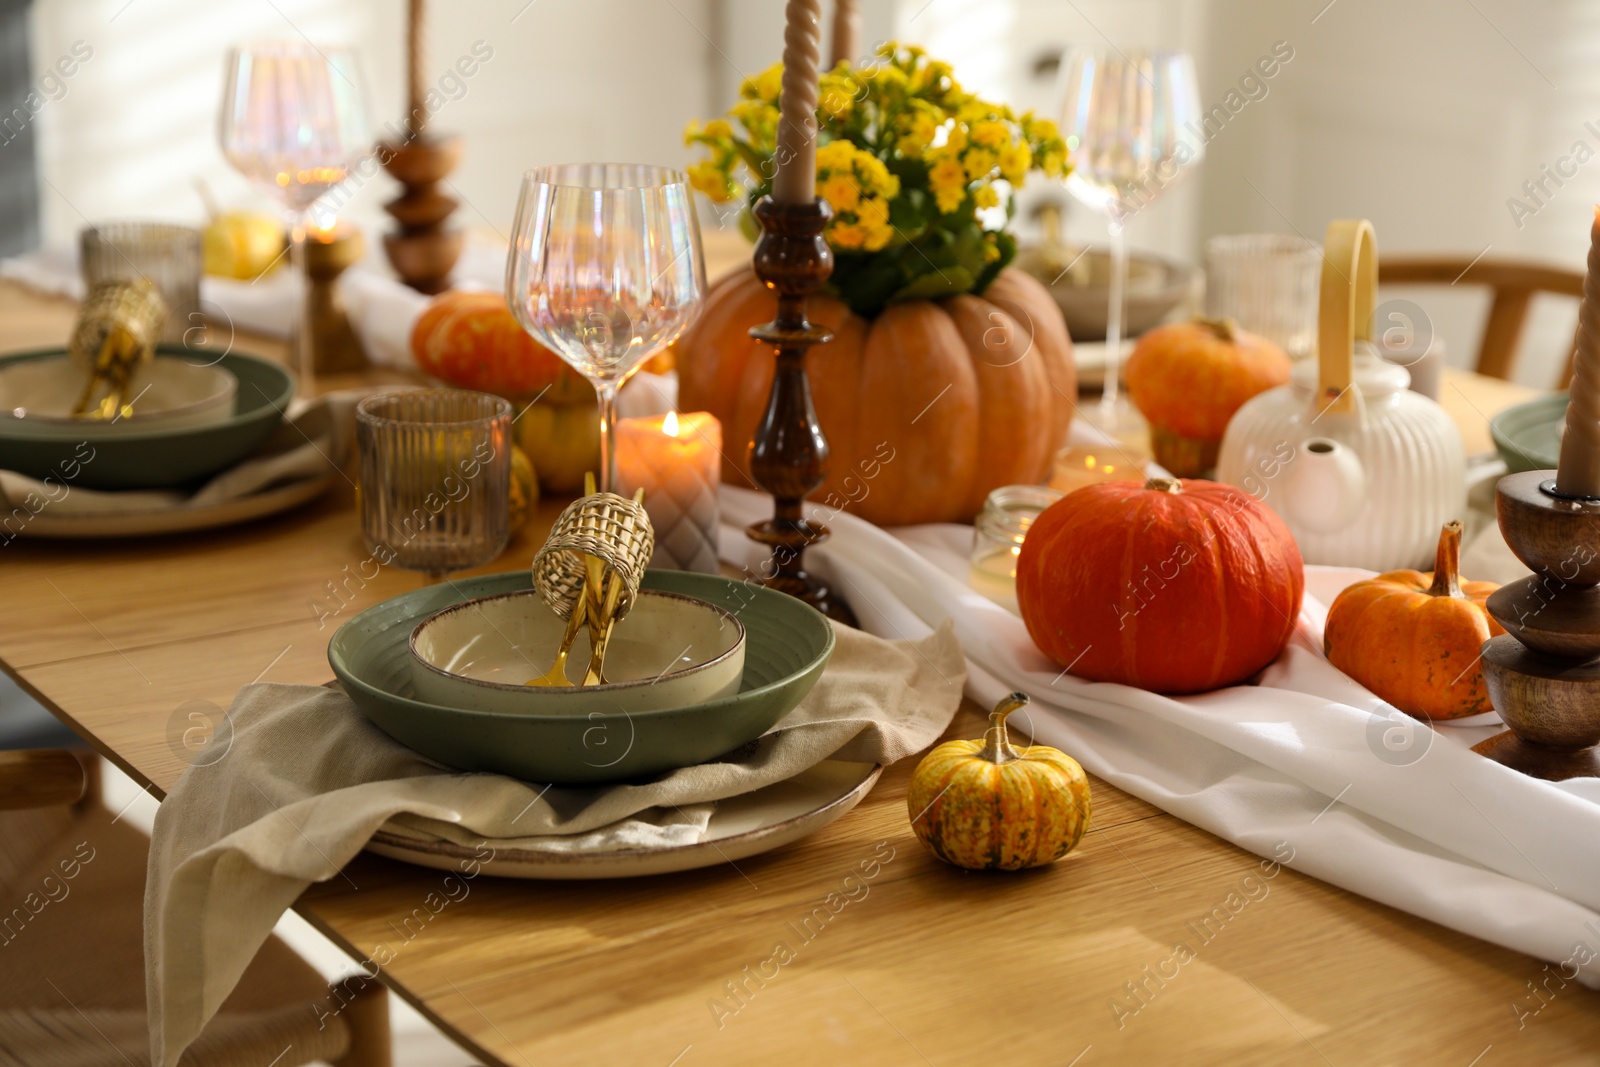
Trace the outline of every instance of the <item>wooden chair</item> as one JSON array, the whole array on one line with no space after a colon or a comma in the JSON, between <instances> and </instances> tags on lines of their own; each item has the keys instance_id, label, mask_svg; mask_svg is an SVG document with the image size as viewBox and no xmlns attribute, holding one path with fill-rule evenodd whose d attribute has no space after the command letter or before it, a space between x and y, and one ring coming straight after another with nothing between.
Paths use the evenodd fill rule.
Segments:
<instances>
[{"instance_id":1,"label":"wooden chair","mask_svg":"<svg viewBox=\"0 0 1600 1067\"><path fill-rule=\"evenodd\" d=\"M1505 260L1442 256L1409 257L1397 256L1379 260L1379 283L1383 284L1451 285L1464 284L1488 287L1494 294L1474 367L1479 374L1509 380L1518 355L1519 344L1532 298L1538 292L1581 298L1585 273L1552 266ZM1575 341L1557 386L1566 389L1572 375L1572 358L1575 353Z\"/></svg>"},{"instance_id":2,"label":"wooden chair","mask_svg":"<svg viewBox=\"0 0 1600 1067\"><path fill-rule=\"evenodd\" d=\"M94 758L62 750L0 751L0 1061L39 1067L148 1067L142 909L149 840L99 802ZM391 1067L387 994L379 982L342 983L331 991L318 974L275 937L263 945L238 986L181 1061L182 1067L291 1067L321 1060L343 1067Z\"/></svg>"}]
</instances>

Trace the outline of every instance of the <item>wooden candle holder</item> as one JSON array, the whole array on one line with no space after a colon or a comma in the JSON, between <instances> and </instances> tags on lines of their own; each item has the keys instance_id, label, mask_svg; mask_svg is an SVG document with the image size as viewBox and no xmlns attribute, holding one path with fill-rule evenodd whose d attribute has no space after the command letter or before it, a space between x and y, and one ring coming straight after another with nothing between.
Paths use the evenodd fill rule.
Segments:
<instances>
[{"instance_id":1,"label":"wooden candle holder","mask_svg":"<svg viewBox=\"0 0 1600 1067\"><path fill-rule=\"evenodd\" d=\"M459 138L418 134L405 141L380 144L380 157L387 172L403 185L402 195L386 204L384 209L400 223L398 229L384 236L385 253L404 283L416 290L431 295L449 289L451 272L461 253L463 238L459 230L447 229L447 221L458 205L455 199L439 191L438 184L457 166L463 149Z\"/></svg>"},{"instance_id":2,"label":"wooden candle holder","mask_svg":"<svg viewBox=\"0 0 1600 1067\"><path fill-rule=\"evenodd\" d=\"M307 311L311 318L312 359L314 372L318 375L353 372L367 366L367 360L359 339L352 327L336 286L339 276L363 256L365 249L360 230L345 225L326 239L308 235L304 247L309 284Z\"/></svg>"},{"instance_id":3,"label":"wooden candle holder","mask_svg":"<svg viewBox=\"0 0 1600 1067\"><path fill-rule=\"evenodd\" d=\"M808 520L802 514L803 499L826 480L829 448L815 412L804 362L809 346L830 341L831 331L806 319L806 298L827 280L833 267L832 252L822 234L832 216L831 208L820 198L808 204L784 204L765 196L753 210L764 231L755 246L753 263L756 276L778 296L776 320L750 330L751 335L776 347L776 366L768 403L749 451L751 479L775 498L775 517L747 527L748 536L772 550L774 569L762 584L799 598L835 620L855 625L853 613L828 585L803 569L803 551L831 536L826 526Z\"/></svg>"},{"instance_id":4,"label":"wooden candle holder","mask_svg":"<svg viewBox=\"0 0 1600 1067\"><path fill-rule=\"evenodd\" d=\"M1600 499L1564 497L1555 493L1555 470L1510 474L1499 481L1496 494L1497 519L1508 546L1534 575L1499 588L1487 601L1488 610L1508 632L1485 642L1481 660L1491 701L1510 729L1474 746L1476 752L1530 776L1554 781L1600 775L1600 656Z\"/></svg>"}]
</instances>

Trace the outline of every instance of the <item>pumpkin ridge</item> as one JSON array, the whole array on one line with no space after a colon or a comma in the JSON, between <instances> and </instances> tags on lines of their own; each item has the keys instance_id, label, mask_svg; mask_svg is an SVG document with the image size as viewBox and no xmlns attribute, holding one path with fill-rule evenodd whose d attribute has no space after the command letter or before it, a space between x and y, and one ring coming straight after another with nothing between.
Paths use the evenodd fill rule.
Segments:
<instances>
[{"instance_id":1,"label":"pumpkin ridge","mask_svg":"<svg viewBox=\"0 0 1600 1067\"><path fill-rule=\"evenodd\" d=\"M1053 772L1040 764L1032 764L1028 769L1030 785L1037 799L1037 816L1033 862L1037 864L1051 861L1056 858L1057 843L1065 829L1065 812L1059 804L1057 799L1045 786L1045 775Z\"/></svg>"},{"instance_id":2,"label":"pumpkin ridge","mask_svg":"<svg viewBox=\"0 0 1600 1067\"><path fill-rule=\"evenodd\" d=\"M1207 598L1217 612L1214 621L1214 649L1205 689L1214 688L1216 680L1226 677L1227 641L1228 624L1231 616L1226 564L1221 541L1224 535L1215 523L1212 514L1201 515L1185 514L1188 533L1192 533L1197 526L1209 536L1204 537L1201 546L1210 560L1210 567L1197 572L1205 580ZM1198 552L1191 565L1201 562Z\"/></svg>"},{"instance_id":3,"label":"pumpkin ridge","mask_svg":"<svg viewBox=\"0 0 1600 1067\"><path fill-rule=\"evenodd\" d=\"M1137 638L1138 618L1144 603L1135 596L1137 607L1125 615L1122 610L1123 604L1119 601L1115 612L1121 636L1119 640L1123 662L1133 664L1137 662L1138 649ZM1143 555L1142 548L1134 537L1130 536L1125 541L1123 559L1119 571L1122 590L1134 589L1133 571L1138 561ZM1137 528L1139 519L1148 507L1148 502L1139 500L1132 525ZM1141 528L1140 533L1147 532Z\"/></svg>"}]
</instances>

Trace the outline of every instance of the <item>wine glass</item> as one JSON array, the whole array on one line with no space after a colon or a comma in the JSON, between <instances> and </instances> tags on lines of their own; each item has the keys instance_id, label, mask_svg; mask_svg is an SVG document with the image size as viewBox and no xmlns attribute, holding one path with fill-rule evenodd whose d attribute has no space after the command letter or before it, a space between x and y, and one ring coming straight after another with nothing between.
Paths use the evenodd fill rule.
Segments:
<instances>
[{"instance_id":1,"label":"wine glass","mask_svg":"<svg viewBox=\"0 0 1600 1067\"><path fill-rule=\"evenodd\" d=\"M1131 217L1162 194L1204 155L1205 136L1193 59L1185 53L1108 47L1072 49L1062 66L1062 132L1074 166L1065 183L1073 198L1104 215L1108 221L1111 264L1106 339L1106 371L1100 411L1087 417L1116 439L1134 441L1142 436L1143 425L1119 393L1124 288L1128 271L1124 230Z\"/></svg>"},{"instance_id":2,"label":"wine glass","mask_svg":"<svg viewBox=\"0 0 1600 1067\"><path fill-rule=\"evenodd\" d=\"M229 49L218 135L225 158L242 174L272 192L284 206L291 231L293 256L299 278L293 364L299 377L303 396L311 392L313 360L304 241L307 217L314 202L345 179L354 163L371 148L371 128L355 50L344 46L318 46L305 42L265 42Z\"/></svg>"},{"instance_id":3,"label":"wine glass","mask_svg":"<svg viewBox=\"0 0 1600 1067\"><path fill-rule=\"evenodd\" d=\"M601 422L601 492L615 491L615 400L619 389L640 366L682 334L698 315L706 286L700 232L685 173L655 166L627 164L565 164L527 170L523 178L507 265L507 300L523 329L585 376L597 390Z\"/></svg>"}]
</instances>

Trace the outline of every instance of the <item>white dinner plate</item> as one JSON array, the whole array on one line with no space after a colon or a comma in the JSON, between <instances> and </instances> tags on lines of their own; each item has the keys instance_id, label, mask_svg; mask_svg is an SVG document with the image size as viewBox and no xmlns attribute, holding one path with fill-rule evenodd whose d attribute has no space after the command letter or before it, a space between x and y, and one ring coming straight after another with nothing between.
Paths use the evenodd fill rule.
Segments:
<instances>
[{"instance_id":1,"label":"white dinner plate","mask_svg":"<svg viewBox=\"0 0 1600 1067\"><path fill-rule=\"evenodd\" d=\"M696 843L641 849L597 849L590 852L551 852L497 848L492 859L481 861L481 850L434 838L392 821L378 830L366 848L377 855L440 870L459 871L463 861L479 861L485 872L502 877L551 880L576 880L633 877L684 871L734 861L792 843L834 822L854 808L880 778L881 765L827 759L793 777L752 792L719 801L708 825L706 838Z\"/></svg>"},{"instance_id":2,"label":"white dinner plate","mask_svg":"<svg viewBox=\"0 0 1600 1067\"><path fill-rule=\"evenodd\" d=\"M61 514L46 506L15 531L18 537L38 539L93 539L171 534L219 528L277 514L305 504L325 491L339 472L330 470L323 475L290 483L241 498L198 507L176 506L136 511L88 514Z\"/></svg>"}]
</instances>

